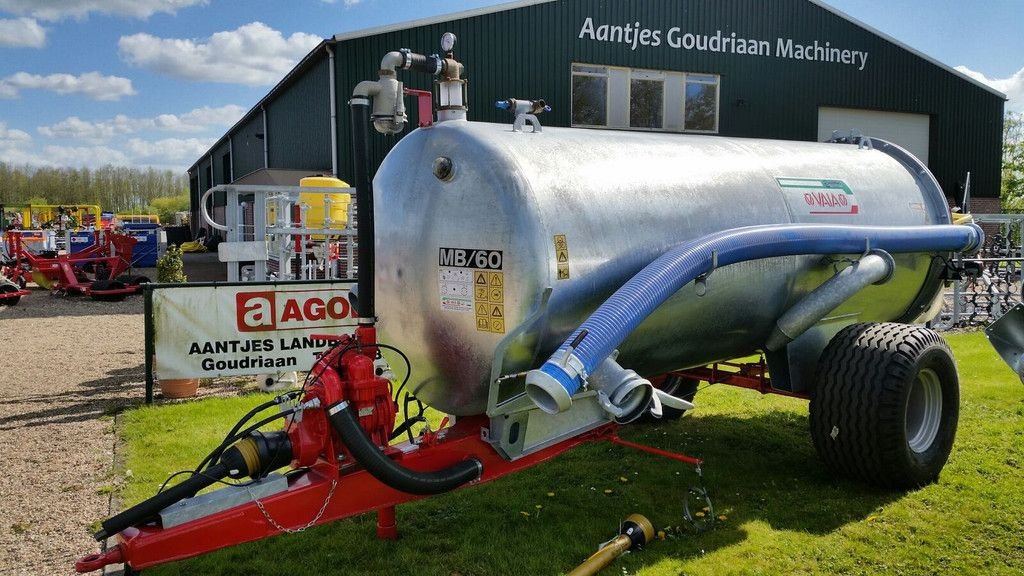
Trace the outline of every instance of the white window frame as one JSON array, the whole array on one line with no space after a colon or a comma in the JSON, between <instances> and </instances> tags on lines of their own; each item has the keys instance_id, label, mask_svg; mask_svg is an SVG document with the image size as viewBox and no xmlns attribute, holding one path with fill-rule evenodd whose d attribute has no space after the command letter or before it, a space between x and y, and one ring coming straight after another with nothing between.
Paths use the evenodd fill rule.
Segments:
<instances>
[{"instance_id":1,"label":"white window frame","mask_svg":"<svg viewBox=\"0 0 1024 576\"><path fill-rule=\"evenodd\" d=\"M717 134L720 128L721 96L721 76L717 74L633 68L578 62L573 62L570 66L570 102L573 102L572 85L572 77L577 75L602 77L607 79L605 99L605 125L593 125L577 124L572 122L572 111L570 111L570 123L571 127L657 132ZM637 79L650 80L661 80L663 85L662 112L662 128L630 127L630 103L632 96L632 80L635 74ZM708 84L716 86L715 123L713 130L694 130L685 128L686 83ZM577 71L576 67L600 68L606 72L602 73L586 71ZM708 80L698 79L690 79L694 76L710 78Z\"/></svg>"},{"instance_id":2,"label":"white window frame","mask_svg":"<svg viewBox=\"0 0 1024 576\"><path fill-rule=\"evenodd\" d=\"M719 131L721 102L721 76L716 74L687 73L684 77L682 106L683 104L683 131L690 133L694 133L717 134ZM685 129L685 124L686 112L685 108L686 104L686 86L692 84L714 85L716 90L715 99L714 129L708 130ZM706 80L692 77L710 77L714 80Z\"/></svg>"},{"instance_id":3,"label":"white window frame","mask_svg":"<svg viewBox=\"0 0 1024 576\"><path fill-rule=\"evenodd\" d=\"M611 80L609 72L611 67L607 66L578 63L571 64L570 87L570 104L574 102L574 84L573 80L575 76L579 76L605 78L606 82L605 91L605 121L608 122L610 117L610 86ZM572 120L573 111L570 109L570 125L574 127L597 128L607 128L607 125L575 124ZM578 66L583 67L600 68L604 69L604 72L578 71L574 68Z\"/></svg>"}]
</instances>

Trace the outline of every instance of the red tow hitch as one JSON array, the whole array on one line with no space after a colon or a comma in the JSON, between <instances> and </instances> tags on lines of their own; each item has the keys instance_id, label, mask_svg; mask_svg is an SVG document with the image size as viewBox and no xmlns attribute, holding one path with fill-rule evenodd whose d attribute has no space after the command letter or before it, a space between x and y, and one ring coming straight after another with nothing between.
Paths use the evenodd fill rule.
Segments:
<instances>
[{"instance_id":1,"label":"red tow hitch","mask_svg":"<svg viewBox=\"0 0 1024 576\"><path fill-rule=\"evenodd\" d=\"M82 573L99 570L110 564L116 564L125 562L121 546L117 545L101 553L87 555L79 559L75 564L75 569L77 573Z\"/></svg>"}]
</instances>

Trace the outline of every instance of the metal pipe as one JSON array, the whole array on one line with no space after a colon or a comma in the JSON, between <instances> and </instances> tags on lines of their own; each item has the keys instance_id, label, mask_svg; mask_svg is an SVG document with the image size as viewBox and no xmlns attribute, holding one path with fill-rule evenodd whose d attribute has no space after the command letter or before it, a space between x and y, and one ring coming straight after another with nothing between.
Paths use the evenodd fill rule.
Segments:
<instances>
[{"instance_id":1,"label":"metal pipe","mask_svg":"<svg viewBox=\"0 0 1024 576\"><path fill-rule=\"evenodd\" d=\"M261 106L262 117L263 137L264 168L269 170L269 152L268 145L267 116L266 111L264 106Z\"/></svg>"},{"instance_id":2,"label":"metal pipe","mask_svg":"<svg viewBox=\"0 0 1024 576\"><path fill-rule=\"evenodd\" d=\"M338 177L338 152L337 129L337 110L335 66L335 53L331 46L325 45L329 58L329 92L330 114L331 153L332 169L332 176Z\"/></svg>"},{"instance_id":3,"label":"metal pipe","mask_svg":"<svg viewBox=\"0 0 1024 576\"><path fill-rule=\"evenodd\" d=\"M891 255L883 251L873 251L828 280L805 297L780 317L765 346L768 351L779 350L800 336L837 307L863 289L872 284L883 284L891 278L895 268L895 262Z\"/></svg>"}]
</instances>

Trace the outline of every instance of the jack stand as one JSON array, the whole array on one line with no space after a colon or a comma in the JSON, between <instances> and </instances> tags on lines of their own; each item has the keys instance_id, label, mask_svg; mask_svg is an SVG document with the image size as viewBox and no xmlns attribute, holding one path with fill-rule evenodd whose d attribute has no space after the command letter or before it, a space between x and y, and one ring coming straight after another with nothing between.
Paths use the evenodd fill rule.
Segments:
<instances>
[{"instance_id":1,"label":"jack stand","mask_svg":"<svg viewBox=\"0 0 1024 576\"><path fill-rule=\"evenodd\" d=\"M398 539L398 535L396 519L396 510L394 506L377 509L377 538L383 540L391 540L393 541Z\"/></svg>"}]
</instances>

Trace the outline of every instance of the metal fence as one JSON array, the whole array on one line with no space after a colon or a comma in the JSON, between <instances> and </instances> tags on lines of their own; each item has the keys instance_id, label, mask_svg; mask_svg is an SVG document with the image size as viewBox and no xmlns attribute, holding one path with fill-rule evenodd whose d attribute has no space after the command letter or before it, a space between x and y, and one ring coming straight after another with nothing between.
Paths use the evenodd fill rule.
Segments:
<instances>
[{"instance_id":1,"label":"metal fence","mask_svg":"<svg viewBox=\"0 0 1024 576\"><path fill-rule=\"evenodd\" d=\"M1022 302L1022 273L1024 246L1024 214L982 214L974 216L976 222L985 229L986 237L984 246L978 254L968 259L980 265L980 274L953 283L945 292L942 310L932 323L933 328L945 330L983 326L993 322L1014 306Z\"/></svg>"}]
</instances>

